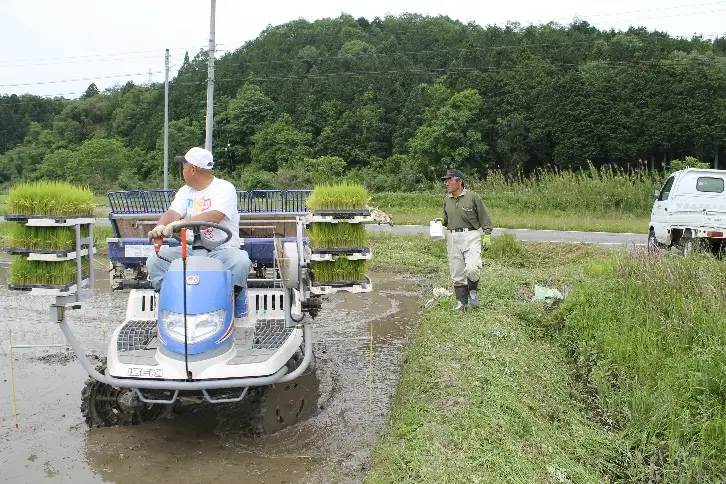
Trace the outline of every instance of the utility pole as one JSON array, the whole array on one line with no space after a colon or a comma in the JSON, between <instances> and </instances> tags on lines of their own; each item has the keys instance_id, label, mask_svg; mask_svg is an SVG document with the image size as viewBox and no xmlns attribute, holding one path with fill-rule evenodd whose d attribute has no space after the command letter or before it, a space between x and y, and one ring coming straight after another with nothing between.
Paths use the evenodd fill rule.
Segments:
<instances>
[{"instance_id":1,"label":"utility pole","mask_svg":"<svg viewBox=\"0 0 726 484\"><path fill-rule=\"evenodd\" d=\"M163 155L164 159L164 190L168 190L168 137L169 115L169 62L170 58L169 49L166 49L165 54L165 70L164 93L164 111L165 115L163 140L164 144L164 151Z\"/></svg>"},{"instance_id":2,"label":"utility pole","mask_svg":"<svg viewBox=\"0 0 726 484\"><path fill-rule=\"evenodd\" d=\"M207 101L206 126L206 137L205 148L211 152L212 148L213 111L214 77L215 40L215 20L216 0L211 0L210 33L208 56L208 78Z\"/></svg>"}]
</instances>

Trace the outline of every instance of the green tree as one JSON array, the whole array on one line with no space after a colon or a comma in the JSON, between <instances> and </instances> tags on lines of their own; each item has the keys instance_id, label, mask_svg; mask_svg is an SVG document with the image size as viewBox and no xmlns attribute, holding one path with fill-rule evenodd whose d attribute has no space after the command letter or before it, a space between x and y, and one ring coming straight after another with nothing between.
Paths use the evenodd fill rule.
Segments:
<instances>
[{"instance_id":1,"label":"green tree","mask_svg":"<svg viewBox=\"0 0 726 484\"><path fill-rule=\"evenodd\" d=\"M192 121L187 118L178 120L170 121L168 129L169 136L168 139L168 152L170 161L176 156L185 154L191 147L204 145L204 136L203 129L200 123ZM163 159L163 131L158 137L156 143L156 151L159 159Z\"/></svg>"},{"instance_id":2,"label":"green tree","mask_svg":"<svg viewBox=\"0 0 726 484\"><path fill-rule=\"evenodd\" d=\"M155 89L149 89L138 87L124 89L120 99L118 107L115 108L111 117L109 135L124 140L126 145L130 147L137 147L147 151L154 150L159 133L163 133L164 116L163 111L163 92Z\"/></svg>"},{"instance_id":3,"label":"green tree","mask_svg":"<svg viewBox=\"0 0 726 484\"><path fill-rule=\"evenodd\" d=\"M100 192L117 187L120 177L137 182L149 175L151 166L148 161L148 155L139 149L130 149L124 146L122 142L114 139L96 138L84 142L77 150L59 150L47 155L38 169L39 176L57 179L61 178L80 185L88 185L95 191ZM140 188L139 186L133 187L128 184L123 188Z\"/></svg>"},{"instance_id":4,"label":"green tree","mask_svg":"<svg viewBox=\"0 0 726 484\"><path fill-rule=\"evenodd\" d=\"M283 114L274 122L263 127L253 136L252 163L256 168L272 172L276 171L280 167L309 157L312 153L310 134L301 132L292 127L292 120L289 115Z\"/></svg>"},{"instance_id":5,"label":"green tree","mask_svg":"<svg viewBox=\"0 0 726 484\"><path fill-rule=\"evenodd\" d=\"M100 94L100 92L98 88L95 83L91 83L87 88L83 96L83 98L90 98L94 96L96 96Z\"/></svg>"},{"instance_id":6,"label":"green tree","mask_svg":"<svg viewBox=\"0 0 726 484\"><path fill-rule=\"evenodd\" d=\"M502 161L502 167L504 172L510 175L519 175L527 163L529 155L527 125L523 115L516 113L503 118L498 119L496 125L497 137L495 146L497 153Z\"/></svg>"},{"instance_id":7,"label":"green tree","mask_svg":"<svg viewBox=\"0 0 726 484\"><path fill-rule=\"evenodd\" d=\"M272 100L264 94L261 88L253 84L247 83L237 92L237 96L229 102L226 110L215 117L215 137L217 141L217 151L223 157L220 164L232 172L239 164L246 164L250 162L253 143L252 137L264 124L268 123L274 119L275 106ZM221 154L220 145L224 151L223 156Z\"/></svg>"},{"instance_id":8,"label":"green tree","mask_svg":"<svg viewBox=\"0 0 726 484\"><path fill-rule=\"evenodd\" d=\"M488 147L482 136L483 127L479 115L483 98L475 91L470 89L455 94L444 106L435 112L431 111L425 124L419 128L410 143L411 154L417 162L422 172L432 179L444 172L447 167L454 166L465 169L482 171L486 166L486 155Z\"/></svg>"}]
</instances>

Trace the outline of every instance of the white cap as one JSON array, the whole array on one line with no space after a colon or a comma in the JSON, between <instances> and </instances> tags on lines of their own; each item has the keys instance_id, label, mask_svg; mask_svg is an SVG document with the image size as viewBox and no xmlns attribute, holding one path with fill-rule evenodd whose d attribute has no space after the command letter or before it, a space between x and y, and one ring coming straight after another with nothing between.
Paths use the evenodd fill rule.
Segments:
<instances>
[{"instance_id":1,"label":"white cap","mask_svg":"<svg viewBox=\"0 0 726 484\"><path fill-rule=\"evenodd\" d=\"M213 156L211 152L203 148L193 147L183 156L179 156L175 157L175 161L178 163L186 162L203 169L212 169L214 165Z\"/></svg>"}]
</instances>

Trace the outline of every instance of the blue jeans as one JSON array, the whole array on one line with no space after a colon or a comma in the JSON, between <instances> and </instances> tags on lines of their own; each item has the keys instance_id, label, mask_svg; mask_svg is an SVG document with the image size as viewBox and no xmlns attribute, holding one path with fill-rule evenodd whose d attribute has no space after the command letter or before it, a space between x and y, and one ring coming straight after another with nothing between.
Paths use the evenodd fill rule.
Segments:
<instances>
[{"instance_id":1,"label":"blue jeans","mask_svg":"<svg viewBox=\"0 0 726 484\"><path fill-rule=\"evenodd\" d=\"M225 268L233 273L233 285L243 288L247 286L247 278L251 262L246 251L240 249L230 248L223 248L210 251L208 256L214 259L220 260ZM146 265L153 288L158 291L160 290L164 276L169 268L170 263L162 259L155 253L147 259ZM181 258L181 247L163 247L160 251L161 256L171 261ZM188 247L188 255L193 255L192 249Z\"/></svg>"}]
</instances>

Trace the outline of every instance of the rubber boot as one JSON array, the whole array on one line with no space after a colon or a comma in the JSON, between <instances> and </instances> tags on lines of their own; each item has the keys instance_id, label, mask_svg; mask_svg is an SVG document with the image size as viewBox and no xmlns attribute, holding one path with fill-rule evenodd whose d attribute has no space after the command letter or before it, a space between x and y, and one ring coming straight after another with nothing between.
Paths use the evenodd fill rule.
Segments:
<instances>
[{"instance_id":1,"label":"rubber boot","mask_svg":"<svg viewBox=\"0 0 726 484\"><path fill-rule=\"evenodd\" d=\"M469 280L468 285L469 306L474 309L479 307L478 286L478 281L473 281Z\"/></svg>"},{"instance_id":2,"label":"rubber boot","mask_svg":"<svg viewBox=\"0 0 726 484\"><path fill-rule=\"evenodd\" d=\"M454 311L465 311L467 306L468 298L468 293L469 291L467 286L454 286L454 291L456 296L457 304L451 309Z\"/></svg>"},{"instance_id":3,"label":"rubber boot","mask_svg":"<svg viewBox=\"0 0 726 484\"><path fill-rule=\"evenodd\" d=\"M247 300L247 287L235 287L236 296L235 300L234 315L235 318L243 318L248 315Z\"/></svg>"}]
</instances>

